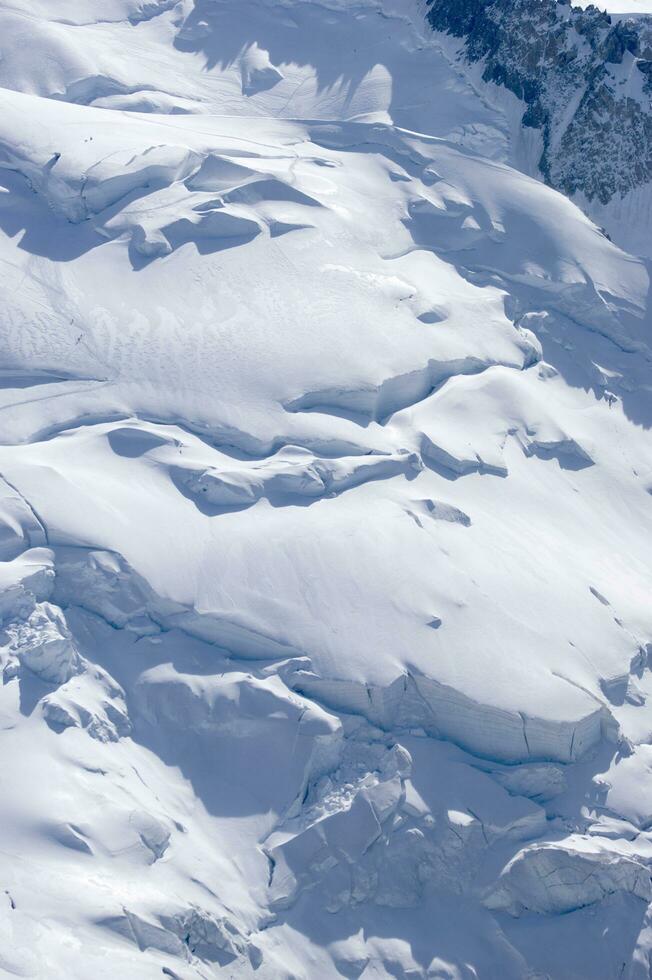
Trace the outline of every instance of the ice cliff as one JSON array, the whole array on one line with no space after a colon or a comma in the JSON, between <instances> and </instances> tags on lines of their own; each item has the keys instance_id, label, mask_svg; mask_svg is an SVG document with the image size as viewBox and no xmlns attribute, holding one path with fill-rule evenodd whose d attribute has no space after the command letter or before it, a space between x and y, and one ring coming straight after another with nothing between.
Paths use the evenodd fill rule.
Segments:
<instances>
[{"instance_id":1,"label":"ice cliff","mask_svg":"<svg viewBox=\"0 0 652 980\"><path fill-rule=\"evenodd\" d=\"M598 211L646 198L646 129L646 26L549 3L431 4L428 14L416 0L93 0L2 0L0 18L0 975L45 980L254 980L499 980L641 980L651 972L652 835L652 428L649 265L631 239L604 232Z\"/></svg>"}]
</instances>

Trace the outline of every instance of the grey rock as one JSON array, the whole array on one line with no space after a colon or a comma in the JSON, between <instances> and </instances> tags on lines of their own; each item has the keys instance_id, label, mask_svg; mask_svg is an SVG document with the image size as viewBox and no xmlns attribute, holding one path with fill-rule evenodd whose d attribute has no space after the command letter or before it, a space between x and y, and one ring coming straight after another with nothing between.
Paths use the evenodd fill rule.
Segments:
<instances>
[{"instance_id":1,"label":"grey rock","mask_svg":"<svg viewBox=\"0 0 652 980\"><path fill-rule=\"evenodd\" d=\"M470 62L483 62L483 80L506 87L525 103L522 125L542 130L543 150L538 166L546 182L569 196L582 193L588 202L596 200L605 206L616 194L620 197L652 180L652 18L631 18L615 20L592 5L583 11L559 0L428 0L428 20L433 28L464 39L464 57Z\"/></svg>"}]
</instances>

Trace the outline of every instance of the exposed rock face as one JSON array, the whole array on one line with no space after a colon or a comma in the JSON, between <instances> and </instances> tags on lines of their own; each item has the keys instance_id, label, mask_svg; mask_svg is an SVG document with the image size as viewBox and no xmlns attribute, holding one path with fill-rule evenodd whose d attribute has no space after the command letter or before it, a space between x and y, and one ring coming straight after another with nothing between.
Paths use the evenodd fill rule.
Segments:
<instances>
[{"instance_id":1,"label":"exposed rock face","mask_svg":"<svg viewBox=\"0 0 652 980\"><path fill-rule=\"evenodd\" d=\"M506 87L526 103L522 125L541 129L544 146L538 166L547 182L572 197L580 191L589 202L596 200L603 204L649 182L652 177L652 24L648 18L615 20L593 6L583 10L557 0L428 0L428 19L433 28L465 39L465 57L471 62L484 61L483 79Z\"/></svg>"}]
</instances>

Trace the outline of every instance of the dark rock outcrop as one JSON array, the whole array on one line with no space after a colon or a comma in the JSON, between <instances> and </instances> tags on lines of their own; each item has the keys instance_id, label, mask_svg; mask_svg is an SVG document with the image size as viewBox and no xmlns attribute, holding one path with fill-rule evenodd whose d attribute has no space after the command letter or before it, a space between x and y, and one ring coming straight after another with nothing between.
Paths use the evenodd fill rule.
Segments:
<instances>
[{"instance_id":1,"label":"dark rock outcrop","mask_svg":"<svg viewBox=\"0 0 652 980\"><path fill-rule=\"evenodd\" d=\"M591 5L583 11L559 0L428 0L428 20L433 28L464 39L464 57L470 62L483 62L483 80L506 87L525 103L523 126L541 129L544 146L538 166L546 182L571 196L581 191L589 202L597 199L602 205L652 180L652 18L614 19Z\"/></svg>"}]
</instances>

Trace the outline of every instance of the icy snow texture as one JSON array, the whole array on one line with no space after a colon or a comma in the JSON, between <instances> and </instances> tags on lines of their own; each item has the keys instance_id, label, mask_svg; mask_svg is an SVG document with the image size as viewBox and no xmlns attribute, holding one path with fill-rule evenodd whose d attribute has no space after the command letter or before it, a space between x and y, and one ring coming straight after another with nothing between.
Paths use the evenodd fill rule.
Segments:
<instances>
[{"instance_id":1,"label":"icy snow texture","mask_svg":"<svg viewBox=\"0 0 652 980\"><path fill-rule=\"evenodd\" d=\"M245 977L274 978L643 978L650 962L652 608L650 556L652 469L648 267L610 241L570 201L520 171L513 110L462 78L456 60L411 0L222 0L6 1L0 5L0 568L1 750L0 973L56 980Z\"/></svg>"}]
</instances>

